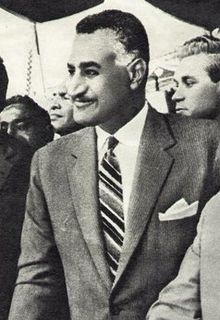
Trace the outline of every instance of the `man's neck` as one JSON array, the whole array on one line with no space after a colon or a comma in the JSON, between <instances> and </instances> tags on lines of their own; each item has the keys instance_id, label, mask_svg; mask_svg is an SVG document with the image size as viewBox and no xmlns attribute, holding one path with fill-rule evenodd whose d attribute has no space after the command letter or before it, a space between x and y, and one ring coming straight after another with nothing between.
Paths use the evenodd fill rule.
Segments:
<instances>
[{"instance_id":1,"label":"man's neck","mask_svg":"<svg viewBox=\"0 0 220 320\"><path fill-rule=\"evenodd\" d=\"M60 131L57 131L57 133L61 136L63 136L74 132L79 130L83 128L83 126L79 124L75 123L73 127L72 128L64 129Z\"/></svg>"},{"instance_id":2,"label":"man's neck","mask_svg":"<svg viewBox=\"0 0 220 320\"><path fill-rule=\"evenodd\" d=\"M145 97L144 95L140 97L139 96L139 100L136 96L136 98L131 100L128 106L124 106L123 110L126 112L119 114L118 114L110 120L106 122L99 125L100 128L105 131L112 135L116 132L127 123L136 116L143 107L145 103Z\"/></svg>"}]
</instances>

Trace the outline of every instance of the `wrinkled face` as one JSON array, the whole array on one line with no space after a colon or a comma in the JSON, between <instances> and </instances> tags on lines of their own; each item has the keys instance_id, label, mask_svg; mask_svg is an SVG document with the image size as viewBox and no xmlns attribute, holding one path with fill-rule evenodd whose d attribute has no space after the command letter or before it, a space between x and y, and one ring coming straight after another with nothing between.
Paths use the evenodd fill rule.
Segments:
<instances>
[{"instance_id":1,"label":"wrinkled face","mask_svg":"<svg viewBox=\"0 0 220 320\"><path fill-rule=\"evenodd\" d=\"M176 104L176 112L188 116L192 116L196 118L207 118L212 117L212 115L216 113L216 109L218 106L220 99L219 82L215 83L210 79L209 75L205 69L207 65L207 57L204 55L195 55L183 59L177 69L175 74L174 79L176 86L175 92L172 98Z\"/></svg>"},{"instance_id":2,"label":"wrinkled face","mask_svg":"<svg viewBox=\"0 0 220 320\"><path fill-rule=\"evenodd\" d=\"M10 108L2 111L0 115L0 122L1 130L2 130L13 136L19 140L35 148L38 146L39 134L40 128L38 127L38 123L36 123L29 112L22 110L22 104L15 104Z\"/></svg>"},{"instance_id":3,"label":"wrinkled face","mask_svg":"<svg viewBox=\"0 0 220 320\"><path fill-rule=\"evenodd\" d=\"M69 97L64 93L63 94L64 88L60 88L54 93L53 98L49 112L51 123L55 130L55 132L62 134L63 133L74 132L77 126L75 120L74 122L73 113L73 107Z\"/></svg>"},{"instance_id":4,"label":"wrinkled face","mask_svg":"<svg viewBox=\"0 0 220 320\"><path fill-rule=\"evenodd\" d=\"M74 110L74 117L75 121L86 126L101 124L108 122L119 122L121 117L126 110L126 102L128 99L130 89L129 84L129 77L125 63L122 63L117 60L117 54L115 47L115 37L114 33L107 30L99 30L91 34L78 34L74 40L72 53L68 62L68 67L69 77L66 82L67 92L71 99Z\"/></svg>"}]
</instances>

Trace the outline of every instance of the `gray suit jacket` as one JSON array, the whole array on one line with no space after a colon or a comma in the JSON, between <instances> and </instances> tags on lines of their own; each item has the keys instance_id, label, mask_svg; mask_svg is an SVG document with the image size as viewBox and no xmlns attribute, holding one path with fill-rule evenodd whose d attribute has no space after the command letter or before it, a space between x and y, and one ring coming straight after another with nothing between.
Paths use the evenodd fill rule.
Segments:
<instances>
[{"instance_id":1,"label":"gray suit jacket","mask_svg":"<svg viewBox=\"0 0 220 320\"><path fill-rule=\"evenodd\" d=\"M35 154L32 166L32 174L22 238L22 251L19 263L19 272L9 319L65 319L64 314L69 307L71 319L95 320L114 319L144 319L149 307L156 299L160 290L172 279L176 276L181 261L187 248L194 238L199 217L199 211L188 217L182 215L180 219L170 220L165 218L161 221L158 214L160 211L165 217L167 209L177 201L183 198L190 204L199 199L203 193L203 199L209 198L219 187L219 162L216 158L218 150L219 131L213 122L196 120L183 117L163 115L150 108L141 139L129 207L125 238L115 282L112 285L106 260L99 212L96 135L94 128L86 128L52 143ZM206 190L202 189L206 181Z\"/></svg>"},{"instance_id":2,"label":"gray suit jacket","mask_svg":"<svg viewBox=\"0 0 220 320\"><path fill-rule=\"evenodd\" d=\"M152 320L190 320L194 319L213 320L219 320L220 314L220 231L220 192L207 203L202 214L198 228L198 233L193 243L187 251L181 266L178 276L161 292L158 301L152 307L148 315L147 319Z\"/></svg>"}]
</instances>

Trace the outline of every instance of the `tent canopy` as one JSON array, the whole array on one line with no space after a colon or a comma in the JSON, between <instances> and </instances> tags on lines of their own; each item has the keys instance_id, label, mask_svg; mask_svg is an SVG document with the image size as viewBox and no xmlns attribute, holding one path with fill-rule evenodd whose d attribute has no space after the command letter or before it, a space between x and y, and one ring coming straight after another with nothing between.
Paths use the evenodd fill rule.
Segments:
<instances>
[{"instance_id":1,"label":"tent canopy","mask_svg":"<svg viewBox=\"0 0 220 320\"><path fill-rule=\"evenodd\" d=\"M185 21L199 26L204 27L210 31L220 26L220 4L219 0L180 0L182 1L176 0L148 0L148 2L166 12L180 19Z\"/></svg>"},{"instance_id":2,"label":"tent canopy","mask_svg":"<svg viewBox=\"0 0 220 320\"><path fill-rule=\"evenodd\" d=\"M105 1L103 0L52 0L54 1L48 0L0 0L0 5L4 8L17 13L26 17L33 21L39 22L43 22L52 20L68 16L79 12L93 7Z\"/></svg>"},{"instance_id":3,"label":"tent canopy","mask_svg":"<svg viewBox=\"0 0 220 320\"><path fill-rule=\"evenodd\" d=\"M68 16L90 8L104 2L104 0L28 0L0 0L0 4L2 7L25 16L34 21L39 22L44 22ZM176 17L196 25L204 27L207 29L211 30L220 26L220 4L219 0L181 0L183 1L175 0L146 0L151 4Z\"/></svg>"}]
</instances>

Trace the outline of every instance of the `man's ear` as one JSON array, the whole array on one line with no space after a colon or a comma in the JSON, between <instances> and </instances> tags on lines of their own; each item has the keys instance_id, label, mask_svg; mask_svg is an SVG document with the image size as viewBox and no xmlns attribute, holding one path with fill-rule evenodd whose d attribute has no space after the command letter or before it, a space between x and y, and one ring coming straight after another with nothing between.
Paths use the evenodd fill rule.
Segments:
<instances>
[{"instance_id":1,"label":"man's ear","mask_svg":"<svg viewBox=\"0 0 220 320\"><path fill-rule=\"evenodd\" d=\"M137 58L128 65L127 68L130 80L130 88L133 90L135 90L140 87L141 84L146 77L146 75L148 71L148 67L144 59L140 58Z\"/></svg>"}]
</instances>

